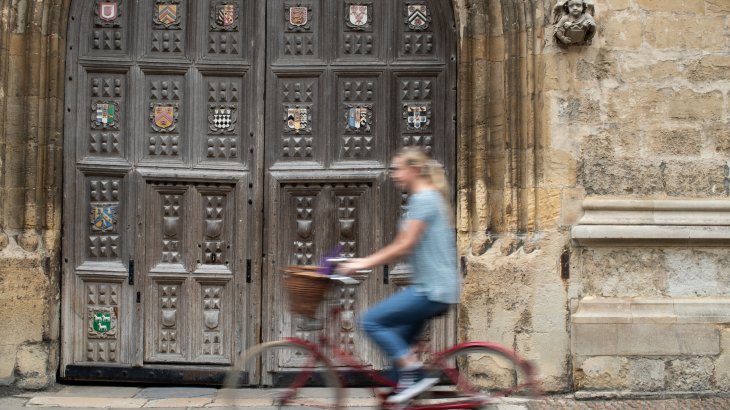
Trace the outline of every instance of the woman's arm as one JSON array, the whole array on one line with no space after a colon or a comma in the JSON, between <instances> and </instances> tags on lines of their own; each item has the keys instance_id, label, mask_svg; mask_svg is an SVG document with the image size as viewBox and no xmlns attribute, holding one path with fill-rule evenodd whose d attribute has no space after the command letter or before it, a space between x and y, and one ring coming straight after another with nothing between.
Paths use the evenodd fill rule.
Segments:
<instances>
[{"instance_id":1,"label":"woman's arm","mask_svg":"<svg viewBox=\"0 0 730 410\"><path fill-rule=\"evenodd\" d=\"M349 274L355 271L374 267L380 265L389 263L397 259L410 252L420 239L426 227L425 221L416 219L409 219L404 222L404 226L398 233L392 242L369 256L362 258L352 259L338 266L338 271L345 274Z\"/></svg>"}]
</instances>

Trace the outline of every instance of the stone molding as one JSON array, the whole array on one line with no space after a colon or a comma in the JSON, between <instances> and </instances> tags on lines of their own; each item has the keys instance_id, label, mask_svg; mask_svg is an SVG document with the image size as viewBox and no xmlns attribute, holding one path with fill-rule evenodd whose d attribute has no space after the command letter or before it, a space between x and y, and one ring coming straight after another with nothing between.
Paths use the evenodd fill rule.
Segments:
<instances>
[{"instance_id":1,"label":"stone molding","mask_svg":"<svg viewBox=\"0 0 730 410\"><path fill-rule=\"evenodd\" d=\"M647 246L670 245L703 246L718 246L730 243L730 200L654 200L598 199L591 198L583 202L584 215L571 230L572 243L578 246Z\"/></svg>"},{"instance_id":2,"label":"stone molding","mask_svg":"<svg viewBox=\"0 0 730 410\"><path fill-rule=\"evenodd\" d=\"M606 298L586 297L580 301L576 310L571 317L572 336L571 341L573 354L580 356L635 356L715 355L720 353L720 333L717 325L730 324L730 298Z\"/></svg>"}]
</instances>

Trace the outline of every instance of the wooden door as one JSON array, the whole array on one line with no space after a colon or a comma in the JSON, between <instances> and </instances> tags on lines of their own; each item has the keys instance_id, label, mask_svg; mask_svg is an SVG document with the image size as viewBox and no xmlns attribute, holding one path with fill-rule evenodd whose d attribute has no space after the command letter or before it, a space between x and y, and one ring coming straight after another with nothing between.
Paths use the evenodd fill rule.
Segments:
<instances>
[{"instance_id":1,"label":"wooden door","mask_svg":"<svg viewBox=\"0 0 730 410\"><path fill-rule=\"evenodd\" d=\"M453 181L455 137L455 33L448 0L81 0L73 2L68 33L65 133L62 341L61 377L68 379L215 382L242 350L255 343L291 335L312 337L287 311L280 280L279 268L289 264L317 264L322 254L340 244L346 256L363 256L392 239L405 196L388 182L386 172L390 157L401 145L420 145L445 165ZM406 283L402 265L377 269L357 286L335 290L346 311L333 335L343 347L378 368L385 362L354 326L362 310ZM437 346L454 337L452 321L443 319L431 326L430 337ZM266 382L268 373L297 366L295 359L282 357L264 365L264 379L254 373L251 382Z\"/></svg>"},{"instance_id":2,"label":"wooden door","mask_svg":"<svg viewBox=\"0 0 730 410\"><path fill-rule=\"evenodd\" d=\"M67 91L64 244L63 343L61 376L71 379L167 379L171 381L215 382L241 350L258 341L255 331L260 295L261 234L263 133L263 2L248 0L181 0L111 1L74 1L70 17Z\"/></svg>"},{"instance_id":3,"label":"wooden door","mask_svg":"<svg viewBox=\"0 0 730 410\"><path fill-rule=\"evenodd\" d=\"M340 245L345 256L364 256L391 240L406 197L387 180L386 171L392 154L403 145L420 145L445 165L453 182L454 173L455 123L454 30L449 1L403 0L276 0L267 2L267 31L266 172L267 252L263 320L265 341L293 335L314 340L316 332L308 331L306 322L287 313L280 268L290 264L317 264L324 253ZM386 363L380 353L355 326L364 309L407 283L408 268L402 264L377 269L356 286L344 286L334 291L345 312L331 335L338 345L378 369ZM437 348L454 339L453 317L434 321L426 335ZM295 357L275 357L266 364L267 372L285 372L299 365Z\"/></svg>"}]
</instances>

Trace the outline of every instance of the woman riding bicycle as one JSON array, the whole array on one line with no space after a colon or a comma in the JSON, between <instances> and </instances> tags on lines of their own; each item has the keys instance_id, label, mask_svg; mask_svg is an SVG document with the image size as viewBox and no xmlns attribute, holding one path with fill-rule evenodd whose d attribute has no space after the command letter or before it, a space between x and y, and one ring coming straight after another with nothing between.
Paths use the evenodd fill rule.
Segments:
<instances>
[{"instance_id":1,"label":"woman riding bicycle","mask_svg":"<svg viewBox=\"0 0 730 410\"><path fill-rule=\"evenodd\" d=\"M409 195L405 212L402 217L397 235L391 243L372 254L363 258L352 259L340 265L337 270L345 274L392 262L407 254L412 273L409 286L377 304L365 313L360 323L361 327L375 343L381 347L398 368L399 378L395 394L387 401L396 402L404 401L434 385L438 379L428 378L419 380L422 366L410 347L429 319L447 311L450 305L459 302L460 282L456 260L455 236L449 203L448 185L441 165L427 156L420 148L405 147L392 158L389 174L394 183L407 191Z\"/></svg>"}]
</instances>

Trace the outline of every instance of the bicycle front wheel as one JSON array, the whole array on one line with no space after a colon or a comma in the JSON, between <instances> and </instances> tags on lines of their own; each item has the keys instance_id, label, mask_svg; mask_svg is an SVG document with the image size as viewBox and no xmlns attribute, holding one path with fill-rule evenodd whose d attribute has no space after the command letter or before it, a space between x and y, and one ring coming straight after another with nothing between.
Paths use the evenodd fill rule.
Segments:
<instances>
[{"instance_id":1,"label":"bicycle front wheel","mask_svg":"<svg viewBox=\"0 0 730 410\"><path fill-rule=\"evenodd\" d=\"M541 391L534 367L526 360L522 358L510 349L494 343L482 342L471 342L458 345L444 352L435 358L434 363L441 371L442 383L451 387L452 394L474 405L469 407L477 408L486 404L495 402L504 397L517 397L530 399L537 398L541 395Z\"/></svg>"},{"instance_id":2,"label":"bicycle front wheel","mask_svg":"<svg viewBox=\"0 0 730 410\"><path fill-rule=\"evenodd\" d=\"M343 406L344 394L339 377L328 359L319 352L305 344L287 340L264 343L253 347L244 352L238 365L228 373L224 385L225 389L221 395L221 402L228 408L233 409L268 406L282 407L293 406L300 408L338 409ZM252 385L252 380L242 380L241 375L254 373L258 369L262 369L260 386ZM241 389L244 385L249 388Z\"/></svg>"}]
</instances>

